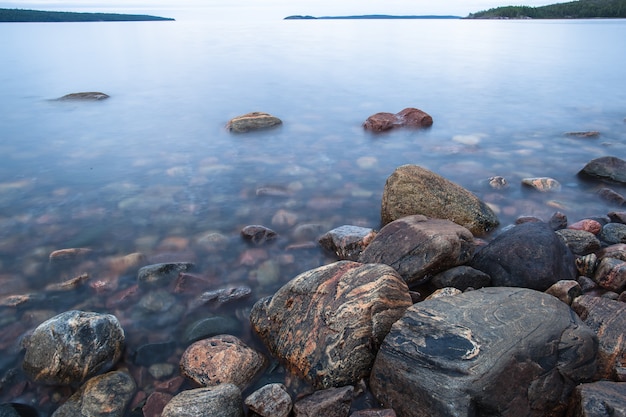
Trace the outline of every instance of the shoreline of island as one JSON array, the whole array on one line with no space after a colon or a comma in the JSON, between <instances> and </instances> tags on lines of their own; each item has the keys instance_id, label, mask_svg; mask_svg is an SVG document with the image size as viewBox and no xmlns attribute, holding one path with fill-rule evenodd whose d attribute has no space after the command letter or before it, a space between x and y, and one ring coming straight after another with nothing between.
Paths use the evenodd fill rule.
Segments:
<instances>
[{"instance_id":1,"label":"shoreline of island","mask_svg":"<svg viewBox=\"0 0 626 417\"><path fill-rule=\"evenodd\" d=\"M113 22L136 21L173 21L176 19L157 16L137 14L104 13L92 12L76 12L54 11L48 11L24 9L14 9L0 8L0 23L26 23L71 22Z\"/></svg>"}]
</instances>

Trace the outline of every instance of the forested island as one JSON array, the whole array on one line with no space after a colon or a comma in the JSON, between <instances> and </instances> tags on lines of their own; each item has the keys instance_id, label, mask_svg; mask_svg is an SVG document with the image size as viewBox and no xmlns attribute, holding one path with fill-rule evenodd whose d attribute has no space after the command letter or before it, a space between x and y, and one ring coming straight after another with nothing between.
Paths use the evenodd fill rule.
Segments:
<instances>
[{"instance_id":1,"label":"forested island","mask_svg":"<svg viewBox=\"0 0 626 417\"><path fill-rule=\"evenodd\" d=\"M470 14L466 19L572 19L595 18L626 18L626 0L580 0L563 3L558 3L539 7L521 6L507 6L495 8Z\"/></svg>"},{"instance_id":2,"label":"forested island","mask_svg":"<svg viewBox=\"0 0 626 417\"><path fill-rule=\"evenodd\" d=\"M0 8L0 22L80 22L121 21L172 21L175 19L162 17L146 15L106 13L58 12L60 11L45 11L21 9L12 9Z\"/></svg>"},{"instance_id":3,"label":"forested island","mask_svg":"<svg viewBox=\"0 0 626 417\"><path fill-rule=\"evenodd\" d=\"M319 20L324 19L460 19L460 16L440 15L392 15L374 14L372 15L362 15L340 16L330 16L316 17L308 15L296 15L285 17L284 20L288 20L317 19Z\"/></svg>"}]
</instances>

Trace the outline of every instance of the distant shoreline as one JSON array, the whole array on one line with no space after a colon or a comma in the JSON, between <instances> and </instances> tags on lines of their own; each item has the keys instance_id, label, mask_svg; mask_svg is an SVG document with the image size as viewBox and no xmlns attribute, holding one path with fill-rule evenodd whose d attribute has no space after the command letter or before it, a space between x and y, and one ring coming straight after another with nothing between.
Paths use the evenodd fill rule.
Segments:
<instances>
[{"instance_id":1,"label":"distant shoreline","mask_svg":"<svg viewBox=\"0 0 626 417\"><path fill-rule=\"evenodd\" d=\"M132 21L173 21L176 19L163 17L146 15L107 13L61 12L63 11L46 11L22 9L12 9L0 8L0 23L53 22L109 22Z\"/></svg>"},{"instance_id":2,"label":"distant shoreline","mask_svg":"<svg viewBox=\"0 0 626 417\"><path fill-rule=\"evenodd\" d=\"M327 16L317 17L306 15L296 15L285 17L284 20L318 20L341 19L461 19L461 16L443 15L385 15L375 14L373 15L364 15L342 16Z\"/></svg>"}]
</instances>

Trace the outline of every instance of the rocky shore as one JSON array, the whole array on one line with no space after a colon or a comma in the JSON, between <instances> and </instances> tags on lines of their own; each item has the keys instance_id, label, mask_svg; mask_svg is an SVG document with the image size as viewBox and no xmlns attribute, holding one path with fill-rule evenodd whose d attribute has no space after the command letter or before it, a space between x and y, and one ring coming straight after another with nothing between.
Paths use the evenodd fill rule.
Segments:
<instances>
[{"instance_id":1,"label":"rocky shore","mask_svg":"<svg viewBox=\"0 0 626 417\"><path fill-rule=\"evenodd\" d=\"M51 317L45 308L32 310L31 321L4 326L1 347L21 351L20 369L2 376L3 415L102 416L190 417L201 416L381 416L589 416L626 415L626 212L618 210L572 221L558 210L551 218L519 217L515 224L502 227L494 210L469 190L419 165L402 165L387 177L381 203L381 224L370 227L348 224L328 230L310 226L298 228L300 242L276 249L281 236L274 225L298 226L287 212L277 213L275 225L250 224L242 227L237 239L247 246L238 261L243 265L254 265L257 282L276 282L276 265L287 265L311 247L324 249L328 262L297 274L270 294L259 294L246 285L220 286L211 271L199 269L194 257L158 258L140 252L104 259L85 247L59 248L48 254L49 267L65 278L45 288L58 299L69 293L96 293L100 303L87 310L80 302ZM626 161L612 156L591 160L578 175L597 184L598 197L623 207L625 199L612 186L626 183ZM423 111L405 110L368 119L363 127L376 132L392 128L426 128L433 122ZM264 112L246 114L226 126L234 132L279 127L282 121ZM42 303L39 293L15 293L0 299L0 308L18 311ZM207 258L228 248L228 237L216 232L204 237ZM523 183L537 192L553 190L560 185L552 178L527 178ZM505 178L489 178L493 191L508 185ZM96 265L108 272L94 276L81 272ZM390 120L386 129L371 128L373 121ZM172 329L171 337L163 341L157 330ZM223 311L235 311L240 320L231 320ZM290 190L266 189L261 193L280 194Z\"/></svg>"}]
</instances>

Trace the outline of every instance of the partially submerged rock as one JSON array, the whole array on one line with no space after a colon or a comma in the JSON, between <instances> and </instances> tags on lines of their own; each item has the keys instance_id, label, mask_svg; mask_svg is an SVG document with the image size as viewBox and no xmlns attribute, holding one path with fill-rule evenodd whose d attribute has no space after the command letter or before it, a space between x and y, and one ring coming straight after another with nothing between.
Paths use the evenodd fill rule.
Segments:
<instances>
[{"instance_id":1,"label":"partially submerged rock","mask_svg":"<svg viewBox=\"0 0 626 417\"><path fill-rule=\"evenodd\" d=\"M110 97L110 96L104 93L100 92L80 92L68 94L59 98L58 100L67 101L97 101L106 99Z\"/></svg>"},{"instance_id":2,"label":"partially submerged rock","mask_svg":"<svg viewBox=\"0 0 626 417\"><path fill-rule=\"evenodd\" d=\"M381 217L383 225L408 215L421 214L431 218L447 219L467 228L475 235L482 235L494 229L499 223L495 214L488 206L469 191L437 174L417 165L404 165L397 168L388 178L385 185L382 198Z\"/></svg>"},{"instance_id":3,"label":"partially submerged rock","mask_svg":"<svg viewBox=\"0 0 626 417\"><path fill-rule=\"evenodd\" d=\"M622 183L626 183L626 161L617 157L609 156L596 158L586 164L578 174L581 175L602 180L607 180Z\"/></svg>"},{"instance_id":4,"label":"partially submerged rock","mask_svg":"<svg viewBox=\"0 0 626 417\"><path fill-rule=\"evenodd\" d=\"M384 112L377 113L367 118L367 119L364 123L364 128L369 131L378 132L389 130L393 128L401 127L422 128L429 127L433 124L433 120L431 116L422 110L414 108L407 108L395 114Z\"/></svg>"},{"instance_id":5,"label":"partially submerged rock","mask_svg":"<svg viewBox=\"0 0 626 417\"><path fill-rule=\"evenodd\" d=\"M538 416L561 415L567 406L567 399L576 385L591 378L596 368L597 339L594 333L571 310L568 306L550 295L527 289L503 288L485 288L449 297L442 297L418 303L409 308L401 319L394 324L381 347L373 367L370 382L373 394L384 405L392 408L403 417L496 415L507 416Z\"/></svg>"},{"instance_id":6,"label":"partially submerged rock","mask_svg":"<svg viewBox=\"0 0 626 417\"><path fill-rule=\"evenodd\" d=\"M279 118L264 112L251 112L234 118L229 121L226 126L230 131L240 133L246 132L254 130L265 129L280 125L282 122Z\"/></svg>"}]
</instances>

